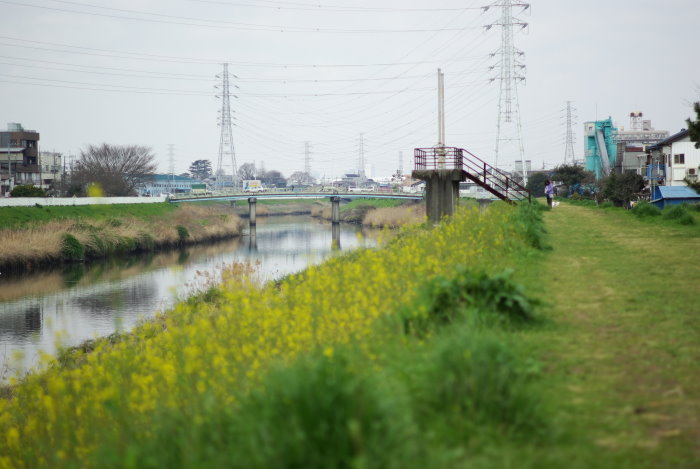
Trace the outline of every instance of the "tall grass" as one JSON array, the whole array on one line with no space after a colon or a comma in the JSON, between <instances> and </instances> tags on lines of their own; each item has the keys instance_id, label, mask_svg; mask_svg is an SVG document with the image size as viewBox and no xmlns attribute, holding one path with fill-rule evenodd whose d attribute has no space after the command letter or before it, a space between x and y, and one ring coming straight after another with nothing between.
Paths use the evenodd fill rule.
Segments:
<instances>
[{"instance_id":1,"label":"tall grass","mask_svg":"<svg viewBox=\"0 0 700 469\"><path fill-rule=\"evenodd\" d=\"M90 352L51 366L16 383L8 400L0 400L0 467L462 467L473 455L496 450L505 441L537 442L546 421L533 388L538 368L512 345L507 332L523 322L486 321L475 329L465 315L455 315L449 323L426 334L406 334L401 321L401 311L436 309L434 296L418 294L422 287L439 277L454 284L455 305L485 317L490 314L530 318L528 299L502 272L510 257L532 248L517 217L536 217L503 204L495 204L482 214L476 209L463 209L434 229L410 227L381 250L366 249L335 258L276 284L257 286L242 276L233 276L213 294L177 305L173 310L116 341L96 341ZM490 292L482 302L480 292Z\"/></svg>"},{"instance_id":2,"label":"tall grass","mask_svg":"<svg viewBox=\"0 0 700 469\"><path fill-rule=\"evenodd\" d=\"M0 245L0 266L6 267L31 265L65 260L72 261L107 256L123 252L147 251L162 247L198 242L237 235L241 232L242 223L239 218L227 212L225 207L184 205L154 212L149 216L149 211L138 212L136 217L117 210L97 211L99 215L94 218L57 218L41 223L37 222L0 230L3 241ZM125 214L116 218L113 213Z\"/></svg>"}]
</instances>

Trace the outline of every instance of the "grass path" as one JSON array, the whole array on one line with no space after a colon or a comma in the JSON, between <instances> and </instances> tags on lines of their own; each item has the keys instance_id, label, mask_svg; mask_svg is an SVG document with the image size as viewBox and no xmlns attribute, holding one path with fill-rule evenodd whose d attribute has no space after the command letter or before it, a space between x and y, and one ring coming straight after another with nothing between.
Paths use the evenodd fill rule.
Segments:
<instances>
[{"instance_id":1,"label":"grass path","mask_svg":"<svg viewBox=\"0 0 700 469\"><path fill-rule=\"evenodd\" d=\"M544 214L552 251L543 256L542 262L535 262L538 275L526 282L546 300L554 325L526 340L546 358L547 373L559 384L551 389L549 398L559 402L565 410L562 425L580 437L573 445L586 458L600 458L596 467L700 467L700 239L683 227L649 225L626 213L564 205Z\"/></svg>"}]
</instances>

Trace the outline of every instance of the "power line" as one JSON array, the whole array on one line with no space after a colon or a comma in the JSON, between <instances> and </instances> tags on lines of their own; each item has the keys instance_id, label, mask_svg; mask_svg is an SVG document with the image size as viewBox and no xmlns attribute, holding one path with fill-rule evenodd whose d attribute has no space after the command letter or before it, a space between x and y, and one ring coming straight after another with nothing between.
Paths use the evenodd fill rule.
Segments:
<instances>
[{"instance_id":1,"label":"power line","mask_svg":"<svg viewBox=\"0 0 700 469\"><path fill-rule=\"evenodd\" d=\"M306 27L296 27L280 25L266 25L250 23L229 22L225 21L201 18L185 17L133 10L106 7L90 4L57 0L49 0L60 3L67 3L102 10L113 11L121 13L144 15L153 18L144 18L133 16L123 16L106 13L102 13L32 4L9 0L0 0L1 3L30 8L91 16L142 22L219 29L232 29L236 30L284 33L306 33L361 34L414 33L441 32L462 30L466 28L452 28L430 29L426 28L412 29L350 29Z\"/></svg>"},{"instance_id":2,"label":"power line","mask_svg":"<svg viewBox=\"0 0 700 469\"><path fill-rule=\"evenodd\" d=\"M390 13L413 12L449 12L471 10L484 10L480 7L431 8L393 8L371 7L343 6L331 6L318 4L304 3L272 2L267 2L245 3L237 1L230 2L219 0L187 0L193 2L231 6L261 8L279 10L295 10L325 12L346 12L369 13ZM273 5L263 5L259 3L270 3Z\"/></svg>"}]
</instances>

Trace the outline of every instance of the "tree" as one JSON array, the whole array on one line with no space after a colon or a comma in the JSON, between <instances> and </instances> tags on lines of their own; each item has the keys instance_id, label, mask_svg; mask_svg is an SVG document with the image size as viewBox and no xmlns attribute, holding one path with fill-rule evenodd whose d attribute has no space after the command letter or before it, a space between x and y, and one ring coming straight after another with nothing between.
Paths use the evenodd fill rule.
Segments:
<instances>
[{"instance_id":1,"label":"tree","mask_svg":"<svg viewBox=\"0 0 700 469\"><path fill-rule=\"evenodd\" d=\"M544 191L545 183L548 178L547 174L538 172L533 174L528 177L528 182L526 187L534 197L539 197L544 195Z\"/></svg>"},{"instance_id":2,"label":"tree","mask_svg":"<svg viewBox=\"0 0 700 469\"><path fill-rule=\"evenodd\" d=\"M156 167L152 150L148 147L136 145L112 145L104 143L100 145L89 145L85 150L81 150L79 158L74 167L72 177L72 183L78 185L85 191L88 185L99 190L104 196L123 196L134 195L138 186L146 181L154 174Z\"/></svg>"},{"instance_id":3,"label":"tree","mask_svg":"<svg viewBox=\"0 0 700 469\"><path fill-rule=\"evenodd\" d=\"M695 148L700 149L700 102L694 102L693 108L696 114L696 118L693 122L689 117L686 121L688 127L688 131L689 137L691 141L695 142Z\"/></svg>"},{"instance_id":4,"label":"tree","mask_svg":"<svg viewBox=\"0 0 700 469\"><path fill-rule=\"evenodd\" d=\"M13 197L47 197L46 190L30 185L18 185L13 188L10 194Z\"/></svg>"},{"instance_id":5,"label":"tree","mask_svg":"<svg viewBox=\"0 0 700 469\"><path fill-rule=\"evenodd\" d=\"M288 179L288 184L297 185L303 185L314 184L315 182L314 178L307 173L302 171L297 171L292 173Z\"/></svg>"},{"instance_id":6,"label":"tree","mask_svg":"<svg viewBox=\"0 0 700 469\"><path fill-rule=\"evenodd\" d=\"M196 160L189 166L189 171L195 179L203 180L208 178L212 176L212 171L211 162L208 160Z\"/></svg>"},{"instance_id":7,"label":"tree","mask_svg":"<svg viewBox=\"0 0 700 469\"><path fill-rule=\"evenodd\" d=\"M263 184L267 186L280 187L284 187L286 184L286 180L281 172L274 170L265 171L260 174L259 178Z\"/></svg>"},{"instance_id":8,"label":"tree","mask_svg":"<svg viewBox=\"0 0 700 469\"><path fill-rule=\"evenodd\" d=\"M628 207L631 200L635 199L637 195L641 192L645 185L644 178L635 172L628 172L621 174L613 172L601 182L602 186L602 196L616 206Z\"/></svg>"},{"instance_id":9,"label":"tree","mask_svg":"<svg viewBox=\"0 0 700 469\"><path fill-rule=\"evenodd\" d=\"M238 173L238 178L245 180L251 180L256 179L256 169L254 163L245 163L240 166Z\"/></svg>"},{"instance_id":10,"label":"tree","mask_svg":"<svg viewBox=\"0 0 700 469\"><path fill-rule=\"evenodd\" d=\"M561 165L552 171L552 180L560 182L568 188L568 196L576 192L582 193L581 187L588 184L593 184L595 181L595 176L593 172L588 171L581 166L573 165Z\"/></svg>"}]
</instances>

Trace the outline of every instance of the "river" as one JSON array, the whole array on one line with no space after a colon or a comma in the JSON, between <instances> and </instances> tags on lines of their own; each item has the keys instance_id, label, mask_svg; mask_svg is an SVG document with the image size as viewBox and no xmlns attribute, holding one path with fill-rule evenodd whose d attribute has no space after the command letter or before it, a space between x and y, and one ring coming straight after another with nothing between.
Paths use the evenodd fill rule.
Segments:
<instances>
[{"instance_id":1,"label":"river","mask_svg":"<svg viewBox=\"0 0 700 469\"><path fill-rule=\"evenodd\" d=\"M0 382L11 376L24 373L39 362L40 350L53 355L59 345L74 346L86 340L130 329L141 320L152 318L157 312L167 310L179 299L184 299L218 277L222 268L235 262L249 262L256 267L256 276L262 281L271 280L303 269L310 264L319 262L338 251L333 245L331 225L305 216L278 216L258 219L255 238L246 233L243 237L179 250L128 256L83 264L68 265L22 275L0 274ZM340 224L340 251L349 250L362 246L372 246L376 244L372 236L356 226Z\"/></svg>"}]
</instances>

